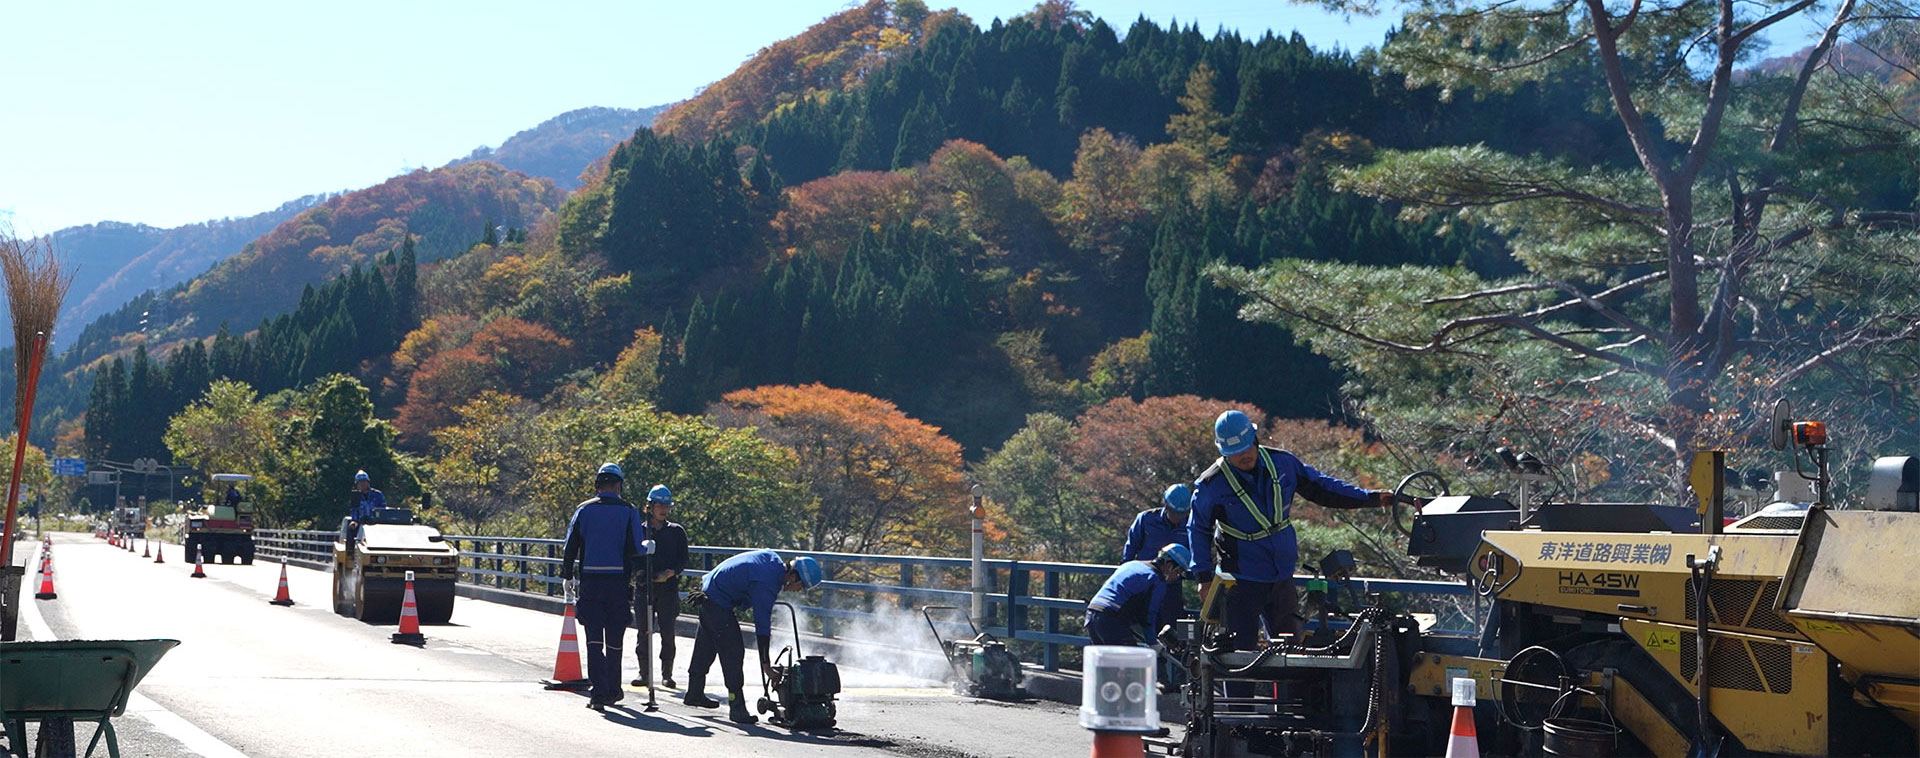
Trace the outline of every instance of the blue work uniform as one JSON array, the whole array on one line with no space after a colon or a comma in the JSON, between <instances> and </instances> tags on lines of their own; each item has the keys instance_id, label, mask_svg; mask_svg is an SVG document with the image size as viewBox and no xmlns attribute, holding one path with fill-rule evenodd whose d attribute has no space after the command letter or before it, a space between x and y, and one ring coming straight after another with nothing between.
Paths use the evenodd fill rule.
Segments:
<instances>
[{"instance_id":1,"label":"blue work uniform","mask_svg":"<svg viewBox=\"0 0 1920 758\"><path fill-rule=\"evenodd\" d=\"M370 487L365 493L355 493L350 510L350 517L357 521L364 523L371 518L374 510L387 508L387 504L382 491Z\"/></svg>"},{"instance_id":2,"label":"blue work uniform","mask_svg":"<svg viewBox=\"0 0 1920 758\"><path fill-rule=\"evenodd\" d=\"M1122 562L1137 560L1153 561L1167 544L1180 544L1192 547L1188 540L1185 521L1177 524L1168 519L1165 507L1143 511L1137 515L1129 531L1121 558Z\"/></svg>"},{"instance_id":3,"label":"blue work uniform","mask_svg":"<svg viewBox=\"0 0 1920 758\"><path fill-rule=\"evenodd\" d=\"M1292 579L1298 552L1296 533L1290 521L1291 504L1296 493L1321 506L1346 509L1367 507L1373 503L1369 492L1310 467L1287 451L1261 446L1253 472L1243 472L1220 458L1196 480L1187 535L1195 556L1194 575L1204 582L1212 578L1217 550L1219 568L1238 580L1225 598L1224 622L1240 648L1250 648L1262 619L1272 634L1296 632L1297 592Z\"/></svg>"},{"instance_id":4,"label":"blue work uniform","mask_svg":"<svg viewBox=\"0 0 1920 758\"><path fill-rule=\"evenodd\" d=\"M604 493L580 504L569 523L562 562L562 576L579 576L579 596L576 602L577 616L584 628L591 699L596 703L616 703L623 695L619 680L624 632L632 620L630 578L640 556L645 538L645 517L617 493Z\"/></svg>"},{"instance_id":5,"label":"blue work uniform","mask_svg":"<svg viewBox=\"0 0 1920 758\"><path fill-rule=\"evenodd\" d=\"M739 692L744 685L744 649L734 611L744 608L752 609L756 638L770 638L772 609L785 582L787 563L773 550L758 550L735 555L722 562L702 578L702 590L707 599L700 612L700 619L689 669L689 693L702 683L715 660L720 663L728 692Z\"/></svg>"},{"instance_id":6,"label":"blue work uniform","mask_svg":"<svg viewBox=\"0 0 1920 758\"><path fill-rule=\"evenodd\" d=\"M1119 566L1089 603L1086 615L1086 630L1094 645L1134 645L1149 643L1157 631L1177 620L1183 610L1179 577L1171 581L1162 580L1148 560L1131 560ZM1144 641L1135 631L1136 626L1147 631Z\"/></svg>"}]
</instances>

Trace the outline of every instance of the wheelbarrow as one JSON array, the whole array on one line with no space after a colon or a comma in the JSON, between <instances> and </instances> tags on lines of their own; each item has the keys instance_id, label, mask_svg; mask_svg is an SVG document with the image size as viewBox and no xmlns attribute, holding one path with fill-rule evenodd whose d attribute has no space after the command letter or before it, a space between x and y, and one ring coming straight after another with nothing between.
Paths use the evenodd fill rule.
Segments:
<instances>
[{"instance_id":1,"label":"wheelbarrow","mask_svg":"<svg viewBox=\"0 0 1920 758\"><path fill-rule=\"evenodd\" d=\"M132 691L165 653L180 643L176 640L61 640L0 643L0 719L4 721L9 749L18 754L31 754L26 744L26 723L40 722L39 754L59 758L70 758L73 754L72 721L94 721L98 724L84 754L90 756L104 734L110 757L119 758L117 739L109 718L122 715Z\"/></svg>"}]
</instances>

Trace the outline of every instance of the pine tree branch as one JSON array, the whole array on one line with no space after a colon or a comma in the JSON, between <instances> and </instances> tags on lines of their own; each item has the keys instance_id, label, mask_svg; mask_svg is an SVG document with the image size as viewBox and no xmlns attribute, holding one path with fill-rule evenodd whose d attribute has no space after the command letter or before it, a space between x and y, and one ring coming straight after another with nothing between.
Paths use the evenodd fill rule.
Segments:
<instances>
[{"instance_id":1,"label":"pine tree branch","mask_svg":"<svg viewBox=\"0 0 1920 758\"><path fill-rule=\"evenodd\" d=\"M1585 0L1594 28L1594 38L1599 49L1599 59L1610 96L1642 166L1651 174L1664 193L1670 184L1669 171L1656 140L1650 133L1644 118L1632 98L1631 84L1627 79L1617 44L1621 31L1613 28L1604 0ZM1642 2L1635 0L1628 16L1636 15Z\"/></svg>"},{"instance_id":2,"label":"pine tree branch","mask_svg":"<svg viewBox=\"0 0 1920 758\"><path fill-rule=\"evenodd\" d=\"M1920 334L1920 318L1914 318L1897 331L1874 334L1862 329L1841 342L1809 358L1775 377L1769 384L1769 388L1777 388L1788 384L1842 355L1859 349L1911 339Z\"/></svg>"},{"instance_id":3,"label":"pine tree branch","mask_svg":"<svg viewBox=\"0 0 1920 758\"><path fill-rule=\"evenodd\" d=\"M1771 153L1780 153L1797 128L1799 110L1812 76L1826 58L1854 6L1854 0L1844 0L1797 74L1794 85L1788 92L1788 98L1767 149ZM1810 0L1790 6L1793 11L1808 5Z\"/></svg>"}]
</instances>

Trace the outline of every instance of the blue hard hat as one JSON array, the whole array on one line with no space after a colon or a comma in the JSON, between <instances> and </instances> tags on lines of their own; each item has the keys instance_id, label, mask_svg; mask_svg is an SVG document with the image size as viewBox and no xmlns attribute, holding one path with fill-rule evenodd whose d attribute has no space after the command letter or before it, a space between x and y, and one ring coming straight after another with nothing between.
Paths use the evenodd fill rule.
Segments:
<instances>
[{"instance_id":1,"label":"blue hard hat","mask_svg":"<svg viewBox=\"0 0 1920 758\"><path fill-rule=\"evenodd\" d=\"M370 476L364 470L356 471L354 478L355 482L362 481L370 481Z\"/></svg>"},{"instance_id":2,"label":"blue hard hat","mask_svg":"<svg viewBox=\"0 0 1920 758\"><path fill-rule=\"evenodd\" d=\"M1191 570L1195 564L1191 550L1185 545L1177 543L1171 543L1161 548L1156 558L1156 562L1172 561L1184 570Z\"/></svg>"},{"instance_id":3,"label":"blue hard hat","mask_svg":"<svg viewBox=\"0 0 1920 758\"><path fill-rule=\"evenodd\" d=\"M1191 491L1186 483L1176 483L1168 487L1163 494L1163 502L1170 509L1177 512L1186 512L1190 510L1192 497Z\"/></svg>"},{"instance_id":4,"label":"blue hard hat","mask_svg":"<svg viewBox=\"0 0 1920 758\"><path fill-rule=\"evenodd\" d=\"M1214 424L1215 443L1221 455L1233 455L1246 451L1256 444L1257 428L1246 414L1238 410L1229 410L1220 414Z\"/></svg>"},{"instance_id":5,"label":"blue hard hat","mask_svg":"<svg viewBox=\"0 0 1920 758\"><path fill-rule=\"evenodd\" d=\"M598 469L597 476L609 476L619 479L624 480L623 472L621 468L617 463L608 462L602 464Z\"/></svg>"},{"instance_id":6,"label":"blue hard hat","mask_svg":"<svg viewBox=\"0 0 1920 758\"><path fill-rule=\"evenodd\" d=\"M649 502L660 503L669 505L673 504L673 497L669 488L665 485L657 484L652 487L649 492L647 498Z\"/></svg>"},{"instance_id":7,"label":"blue hard hat","mask_svg":"<svg viewBox=\"0 0 1920 758\"><path fill-rule=\"evenodd\" d=\"M790 566L798 576L804 588L811 588L819 584L823 577L823 571L818 561L811 557L801 556L793 559Z\"/></svg>"}]
</instances>

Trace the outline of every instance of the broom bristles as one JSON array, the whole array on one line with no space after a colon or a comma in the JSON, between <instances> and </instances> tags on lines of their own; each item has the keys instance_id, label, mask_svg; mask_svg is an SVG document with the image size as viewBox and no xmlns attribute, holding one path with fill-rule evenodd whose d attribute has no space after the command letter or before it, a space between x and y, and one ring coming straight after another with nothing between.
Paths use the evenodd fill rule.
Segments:
<instances>
[{"instance_id":1,"label":"broom bristles","mask_svg":"<svg viewBox=\"0 0 1920 758\"><path fill-rule=\"evenodd\" d=\"M71 284L73 271L61 268L49 239L20 239L8 228L0 225L0 274L4 276L14 340L16 423L22 411L30 373L38 370L38 366L30 365L35 341L50 338L59 310Z\"/></svg>"}]
</instances>

